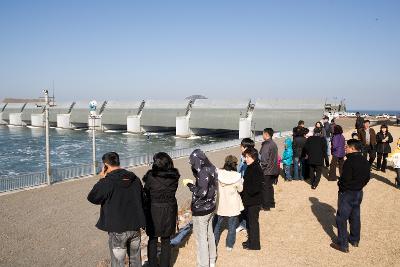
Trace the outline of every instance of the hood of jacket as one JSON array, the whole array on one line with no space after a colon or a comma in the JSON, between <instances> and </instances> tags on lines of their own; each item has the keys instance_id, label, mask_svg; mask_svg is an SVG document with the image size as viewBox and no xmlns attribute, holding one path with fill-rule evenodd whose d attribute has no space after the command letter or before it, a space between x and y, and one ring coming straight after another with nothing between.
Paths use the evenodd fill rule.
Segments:
<instances>
[{"instance_id":1,"label":"hood of jacket","mask_svg":"<svg viewBox=\"0 0 400 267\"><path fill-rule=\"evenodd\" d=\"M179 180L180 176L178 169L174 168L172 169L163 171L159 170L149 170L145 175L143 179L144 183L148 182L150 176L158 182L167 187L178 182L176 181Z\"/></svg>"},{"instance_id":2,"label":"hood of jacket","mask_svg":"<svg viewBox=\"0 0 400 267\"><path fill-rule=\"evenodd\" d=\"M192 169L196 171L198 173L194 173L194 174L197 178L202 171L210 174L214 174L216 178L216 168L209 160L203 151L199 149L195 149L191 154L189 158Z\"/></svg>"},{"instance_id":3,"label":"hood of jacket","mask_svg":"<svg viewBox=\"0 0 400 267\"><path fill-rule=\"evenodd\" d=\"M239 172L233 171L228 171L223 169L219 169L217 170L218 176L218 181L224 185L229 185L234 184L240 181L241 179L241 175Z\"/></svg>"},{"instance_id":4,"label":"hood of jacket","mask_svg":"<svg viewBox=\"0 0 400 267\"><path fill-rule=\"evenodd\" d=\"M132 172L128 171L124 169L118 169L111 172L106 175L105 179L109 179L116 185L122 187L126 187L124 188L131 186L133 182L137 179L140 179Z\"/></svg>"}]
</instances>

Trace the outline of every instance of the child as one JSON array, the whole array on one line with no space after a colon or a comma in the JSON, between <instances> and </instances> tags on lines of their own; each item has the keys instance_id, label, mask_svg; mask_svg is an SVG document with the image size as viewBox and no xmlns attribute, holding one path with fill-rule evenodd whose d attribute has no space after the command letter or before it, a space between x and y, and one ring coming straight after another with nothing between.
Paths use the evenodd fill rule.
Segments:
<instances>
[{"instance_id":1,"label":"child","mask_svg":"<svg viewBox=\"0 0 400 267\"><path fill-rule=\"evenodd\" d=\"M247 168L245 172L244 177L243 191L241 195L245 211L248 230L248 240L242 244L244 249L249 250L261 250L260 241L259 216L260 208L263 199L262 190L263 172L260 165L258 158L258 151L254 148L248 148L243 153L247 164Z\"/></svg>"},{"instance_id":2,"label":"child","mask_svg":"<svg viewBox=\"0 0 400 267\"><path fill-rule=\"evenodd\" d=\"M235 156L230 155L225 158L225 162L223 168L218 170L218 196L216 212L217 216L216 223L214 229L215 241L217 247L219 242L224 221L228 221L228 234L226 240L226 247L227 251L232 251L236 238L236 228L238 225L240 212L244 210L241 198L239 194L244 189L241 180L241 175L236 171L238 160Z\"/></svg>"},{"instance_id":3,"label":"child","mask_svg":"<svg viewBox=\"0 0 400 267\"><path fill-rule=\"evenodd\" d=\"M283 153L282 158L283 167L285 175L285 181L292 181L291 168L293 161L293 156L292 141L288 136L285 140L285 149Z\"/></svg>"},{"instance_id":4,"label":"child","mask_svg":"<svg viewBox=\"0 0 400 267\"><path fill-rule=\"evenodd\" d=\"M395 182L397 188L400 189L400 138L399 138L395 149L389 156L390 160L393 162L397 175Z\"/></svg>"}]
</instances>

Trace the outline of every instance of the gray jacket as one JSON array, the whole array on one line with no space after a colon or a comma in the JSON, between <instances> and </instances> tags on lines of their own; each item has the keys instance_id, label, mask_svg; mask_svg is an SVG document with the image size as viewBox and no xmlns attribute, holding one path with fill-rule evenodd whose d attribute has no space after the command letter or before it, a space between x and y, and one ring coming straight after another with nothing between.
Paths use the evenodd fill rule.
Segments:
<instances>
[{"instance_id":1,"label":"gray jacket","mask_svg":"<svg viewBox=\"0 0 400 267\"><path fill-rule=\"evenodd\" d=\"M279 175L278 156L278 148L275 142L271 139L270 139L263 142L260 151L260 161L261 167L265 176L270 175Z\"/></svg>"}]
</instances>

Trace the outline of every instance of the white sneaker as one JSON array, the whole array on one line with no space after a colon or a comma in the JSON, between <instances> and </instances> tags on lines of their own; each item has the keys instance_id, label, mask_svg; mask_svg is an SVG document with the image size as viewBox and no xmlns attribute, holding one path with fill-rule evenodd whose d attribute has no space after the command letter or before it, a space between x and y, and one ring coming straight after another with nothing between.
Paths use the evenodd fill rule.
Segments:
<instances>
[{"instance_id":1,"label":"white sneaker","mask_svg":"<svg viewBox=\"0 0 400 267\"><path fill-rule=\"evenodd\" d=\"M234 249L230 247L226 247L226 249L229 253L230 252Z\"/></svg>"},{"instance_id":2,"label":"white sneaker","mask_svg":"<svg viewBox=\"0 0 400 267\"><path fill-rule=\"evenodd\" d=\"M215 263L210 263L210 267L215 267Z\"/></svg>"},{"instance_id":3,"label":"white sneaker","mask_svg":"<svg viewBox=\"0 0 400 267\"><path fill-rule=\"evenodd\" d=\"M242 225L239 225L236 229L236 233L238 233L244 230L245 230L245 226L244 228Z\"/></svg>"}]
</instances>

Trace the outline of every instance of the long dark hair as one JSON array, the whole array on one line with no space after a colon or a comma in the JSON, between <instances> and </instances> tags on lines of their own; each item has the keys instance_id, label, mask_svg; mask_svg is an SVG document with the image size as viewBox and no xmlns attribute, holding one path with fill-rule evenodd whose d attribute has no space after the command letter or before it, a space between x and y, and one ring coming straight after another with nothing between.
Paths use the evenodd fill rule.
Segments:
<instances>
[{"instance_id":1,"label":"long dark hair","mask_svg":"<svg viewBox=\"0 0 400 267\"><path fill-rule=\"evenodd\" d=\"M382 124L384 125L381 125L380 130L381 133L385 135L387 135L389 131L388 126L386 124ZM381 130L384 128L386 128L386 132L385 133Z\"/></svg>"},{"instance_id":2,"label":"long dark hair","mask_svg":"<svg viewBox=\"0 0 400 267\"><path fill-rule=\"evenodd\" d=\"M175 168L174 167L173 161L169 155L167 153L163 152L158 152L160 153L156 153L153 157L153 161L152 170L155 171L167 171Z\"/></svg>"}]
</instances>

